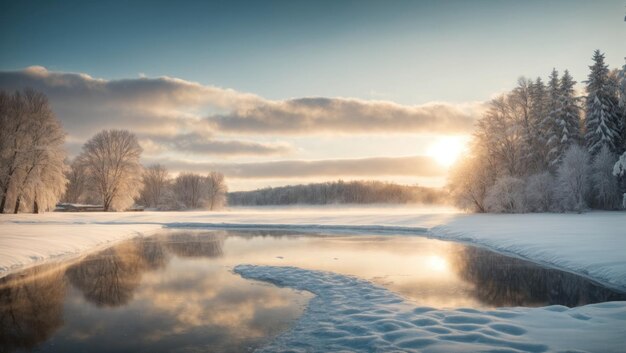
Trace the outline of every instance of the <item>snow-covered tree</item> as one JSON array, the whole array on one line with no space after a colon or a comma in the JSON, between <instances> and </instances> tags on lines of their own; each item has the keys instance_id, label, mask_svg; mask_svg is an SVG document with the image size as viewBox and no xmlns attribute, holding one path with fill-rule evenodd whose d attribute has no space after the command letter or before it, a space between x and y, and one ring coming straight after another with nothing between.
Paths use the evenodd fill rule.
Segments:
<instances>
[{"instance_id":1,"label":"snow-covered tree","mask_svg":"<svg viewBox=\"0 0 626 353\"><path fill-rule=\"evenodd\" d=\"M205 181L207 192L207 205L210 211L224 206L226 202L227 186L225 182L224 174L217 172L210 172L205 179Z\"/></svg>"},{"instance_id":2,"label":"snow-covered tree","mask_svg":"<svg viewBox=\"0 0 626 353\"><path fill-rule=\"evenodd\" d=\"M617 162L614 164L612 174L617 178L619 182L621 187L622 199L622 208L626 208L626 152L624 152L619 158Z\"/></svg>"},{"instance_id":3,"label":"snow-covered tree","mask_svg":"<svg viewBox=\"0 0 626 353\"><path fill-rule=\"evenodd\" d=\"M529 173L534 173L544 171L548 166L548 152L545 133L542 122L549 113L548 104L548 94L545 85L539 76L530 88L530 102L529 119L531 127L531 135L530 140L529 153L526 157L525 167Z\"/></svg>"},{"instance_id":4,"label":"snow-covered tree","mask_svg":"<svg viewBox=\"0 0 626 353\"><path fill-rule=\"evenodd\" d=\"M620 117L619 119L621 130L621 141L620 146L618 153L622 153L626 151L626 64L624 64L621 69L622 70L617 70L615 77L616 81L616 89L618 98L618 113Z\"/></svg>"},{"instance_id":5,"label":"snow-covered tree","mask_svg":"<svg viewBox=\"0 0 626 353\"><path fill-rule=\"evenodd\" d=\"M553 69L549 78L547 92L547 113L543 118L541 122L541 129L543 133L545 144L545 148L547 152L548 167L554 170L558 163L560 158L559 151L559 135L558 122L561 112L560 99L561 101L561 91L560 82L557 70Z\"/></svg>"},{"instance_id":6,"label":"snow-covered tree","mask_svg":"<svg viewBox=\"0 0 626 353\"><path fill-rule=\"evenodd\" d=\"M99 200L103 205L105 211L114 210L123 210L134 204L134 198L138 196L141 185L141 166L139 162L142 151L135 135L125 130L105 130L97 134L84 144L82 151L78 158L85 167L87 172L89 185L98 194Z\"/></svg>"},{"instance_id":7,"label":"snow-covered tree","mask_svg":"<svg viewBox=\"0 0 626 353\"><path fill-rule=\"evenodd\" d=\"M557 186L556 190L561 209L565 211L574 211L581 212L587 208L586 198L588 193L590 168L589 163L590 158L587 150L577 145L572 145L566 152L562 162L557 171Z\"/></svg>"},{"instance_id":8,"label":"snow-covered tree","mask_svg":"<svg viewBox=\"0 0 626 353\"><path fill-rule=\"evenodd\" d=\"M23 207L36 212L53 208L56 202L64 191L66 180L63 174L63 161L65 157L63 146L65 136L59 120L55 117L50 107L47 97L41 93L28 89L21 92L16 92L12 95L2 92L0 96L0 161L0 193L2 198L0 202L0 211L5 212L8 205L13 205L12 210L16 213Z\"/></svg>"},{"instance_id":9,"label":"snow-covered tree","mask_svg":"<svg viewBox=\"0 0 626 353\"><path fill-rule=\"evenodd\" d=\"M580 132L581 123L580 108L578 104L578 99L575 95L574 85L577 84L566 69L560 81L559 99L558 105L559 109L556 115L556 143L555 145L556 151L553 155L553 165L558 165L569 147L574 144L579 144L581 140L581 130Z\"/></svg>"},{"instance_id":10,"label":"snow-covered tree","mask_svg":"<svg viewBox=\"0 0 626 353\"><path fill-rule=\"evenodd\" d=\"M450 174L450 178L448 185L453 200L456 206L462 209L469 210L482 213L486 211L485 200L487 190L492 183L493 177L485 159L474 156L470 156L462 159L455 165Z\"/></svg>"},{"instance_id":11,"label":"snow-covered tree","mask_svg":"<svg viewBox=\"0 0 626 353\"><path fill-rule=\"evenodd\" d=\"M485 200L485 206L488 212L505 213L514 213L525 212L526 208L525 203L525 197L524 193L525 187L524 181L521 179L509 176L504 176L497 179L494 185L489 188Z\"/></svg>"},{"instance_id":12,"label":"snow-covered tree","mask_svg":"<svg viewBox=\"0 0 626 353\"><path fill-rule=\"evenodd\" d=\"M586 82L586 87L587 95L586 100L585 137L587 148L591 155L597 154L604 146L608 147L611 152L618 152L621 136L617 97L614 85L609 77L609 71L608 67L604 62L604 55L599 50L595 50L593 57L594 64L590 67L591 71Z\"/></svg>"},{"instance_id":13,"label":"snow-covered tree","mask_svg":"<svg viewBox=\"0 0 626 353\"><path fill-rule=\"evenodd\" d=\"M179 207L191 209L199 208L201 206L201 202L204 198L205 191L203 187L203 179L201 175L190 173L180 173L175 179L173 185L173 191L176 199L179 205Z\"/></svg>"},{"instance_id":14,"label":"snow-covered tree","mask_svg":"<svg viewBox=\"0 0 626 353\"><path fill-rule=\"evenodd\" d=\"M617 178L613 174L613 170L617 160L617 156L608 150L608 149L605 145L598 154L593 159L592 165L591 180L592 189L595 206L602 209L613 209L617 207L621 201L618 182Z\"/></svg>"},{"instance_id":15,"label":"snow-covered tree","mask_svg":"<svg viewBox=\"0 0 626 353\"><path fill-rule=\"evenodd\" d=\"M65 174L68 181L64 196L62 198L62 202L73 203L79 203L84 201L85 194L87 191L87 183L88 179L86 167L78 158L75 158L67 168Z\"/></svg>"},{"instance_id":16,"label":"snow-covered tree","mask_svg":"<svg viewBox=\"0 0 626 353\"><path fill-rule=\"evenodd\" d=\"M141 198L147 207L156 208L163 204L165 194L170 182L169 172L165 167L159 164L155 164L144 169L143 176L143 188L141 192Z\"/></svg>"},{"instance_id":17,"label":"snow-covered tree","mask_svg":"<svg viewBox=\"0 0 626 353\"><path fill-rule=\"evenodd\" d=\"M526 196L526 206L529 211L534 212L546 212L551 210L554 208L555 198L555 180L551 173L547 172L540 173L529 176L526 182L525 192Z\"/></svg>"}]
</instances>

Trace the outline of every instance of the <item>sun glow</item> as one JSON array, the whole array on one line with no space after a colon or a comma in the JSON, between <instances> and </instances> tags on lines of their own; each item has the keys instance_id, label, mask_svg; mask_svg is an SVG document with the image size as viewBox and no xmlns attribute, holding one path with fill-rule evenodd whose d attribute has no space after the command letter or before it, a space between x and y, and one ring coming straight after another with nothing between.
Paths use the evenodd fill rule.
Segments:
<instances>
[{"instance_id":1,"label":"sun glow","mask_svg":"<svg viewBox=\"0 0 626 353\"><path fill-rule=\"evenodd\" d=\"M435 160L440 164L447 167L451 166L457 159L465 147L465 143L464 140L458 137L447 137L439 139L436 143L432 144L428 150L427 154Z\"/></svg>"},{"instance_id":2,"label":"sun glow","mask_svg":"<svg viewBox=\"0 0 626 353\"><path fill-rule=\"evenodd\" d=\"M447 270L448 266L446 259L445 259L440 256L435 255L431 255L427 260L428 267L433 270L439 272L443 272Z\"/></svg>"}]
</instances>

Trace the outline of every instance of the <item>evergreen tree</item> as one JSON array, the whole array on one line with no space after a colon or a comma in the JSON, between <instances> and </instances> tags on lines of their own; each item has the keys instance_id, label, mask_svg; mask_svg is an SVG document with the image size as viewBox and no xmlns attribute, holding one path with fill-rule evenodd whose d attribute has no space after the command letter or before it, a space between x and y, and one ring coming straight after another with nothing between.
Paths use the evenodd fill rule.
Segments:
<instances>
[{"instance_id":1,"label":"evergreen tree","mask_svg":"<svg viewBox=\"0 0 626 353\"><path fill-rule=\"evenodd\" d=\"M621 70L618 71L618 77L617 75L618 83L617 91L618 97L618 111L620 115L621 131L621 148L619 152L622 153L626 151L626 64L624 64Z\"/></svg>"},{"instance_id":2,"label":"evergreen tree","mask_svg":"<svg viewBox=\"0 0 626 353\"><path fill-rule=\"evenodd\" d=\"M530 173L540 172L546 169L547 165L546 154L547 156L545 135L541 124L544 118L547 114L547 93L545 85L539 76L530 87L530 96L529 123L531 135L529 139L528 153L525 157L526 162L525 165Z\"/></svg>"},{"instance_id":3,"label":"evergreen tree","mask_svg":"<svg viewBox=\"0 0 626 353\"><path fill-rule=\"evenodd\" d=\"M559 110L556 116L557 140L556 148L557 148L555 163L557 164L562 160L564 153L568 150L571 145L580 143L581 138L580 123L581 125L580 109L578 105L578 99L575 95L574 86L576 83L566 69L560 81L559 94Z\"/></svg>"},{"instance_id":4,"label":"evergreen tree","mask_svg":"<svg viewBox=\"0 0 626 353\"><path fill-rule=\"evenodd\" d=\"M547 114L544 115L541 124L541 129L544 134L545 148L547 155L548 166L551 170L555 170L560 158L559 151L559 142L560 144L557 122L560 118L561 111L560 98L561 91L560 82L557 70L553 69L550 75L547 90Z\"/></svg>"},{"instance_id":5,"label":"evergreen tree","mask_svg":"<svg viewBox=\"0 0 626 353\"><path fill-rule=\"evenodd\" d=\"M594 64L590 67L591 71L586 82L587 86L585 131L585 138L587 147L590 154L596 155L604 145L612 152L618 152L619 148L620 132L620 126L617 103L617 97L615 93L615 86L609 76L609 71L608 67L604 62L604 55L599 50L595 50L593 57Z\"/></svg>"}]
</instances>

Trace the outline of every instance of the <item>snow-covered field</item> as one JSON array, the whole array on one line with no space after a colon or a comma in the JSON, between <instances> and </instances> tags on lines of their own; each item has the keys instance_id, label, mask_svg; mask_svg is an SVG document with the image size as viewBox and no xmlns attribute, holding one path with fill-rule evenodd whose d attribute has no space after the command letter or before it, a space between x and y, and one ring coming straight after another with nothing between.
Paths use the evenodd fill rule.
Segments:
<instances>
[{"instance_id":1,"label":"snow-covered field","mask_svg":"<svg viewBox=\"0 0 626 353\"><path fill-rule=\"evenodd\" d=\"M626 290L626 212L594 212L578 214L468 215L444 208L428 209L400 207L333 207L329 208L307 207L303 208L236 208L222 212L54 213L39 215L0 215L0 276L42 262L82 255L121 240L140 235L149 235L163 227L257 227L301 230L312 229L328 232L381 233L428 236L476 244L498 251L587 276L619 289ZM391 292L365 281L336 274L291 268L240 266L235 269L242 276L313 292L317 295L298 324L267 347L267 352L288 348L321 351L375 347L381 351L419 349L430 352L471 351L496 351L500 352L587 351L622 352L626 333L626 301L592 305L571 309L557 306L541 308L507 308L490 311L479 311L471 309L441 310L413 307Z\"/></svg>"}]
</instances>

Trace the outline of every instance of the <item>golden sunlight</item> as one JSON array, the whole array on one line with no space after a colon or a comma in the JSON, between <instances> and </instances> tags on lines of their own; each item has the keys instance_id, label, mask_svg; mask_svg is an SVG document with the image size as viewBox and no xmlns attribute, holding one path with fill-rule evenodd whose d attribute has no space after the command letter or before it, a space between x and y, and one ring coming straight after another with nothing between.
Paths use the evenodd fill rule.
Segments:
<instances>
[{"instance_id":1,"label":"golden sunlight","mask_svg":"<svg viewBox=\"0 0 626 353\"><path fill-rule=\"evenodd\" d=\"M465 147L465 143L463 139L459 137L445 137L441 138L429 147L427 154L429 156L442 165L448 167L452 165L457 159Z\"/></svg>"},{"instance_id":2,"label":"golden sunlight","mask_svg":"<svg viewBox=\"0 0 626 353\"><path fill-rule=\"evenodd\" d=\"M439 272L443 272L447 270L448 266L446 259L440 256L435 255L431 255L427 260L427 264L429 268L435 271Z\"/></svg>"}]
</instances>

